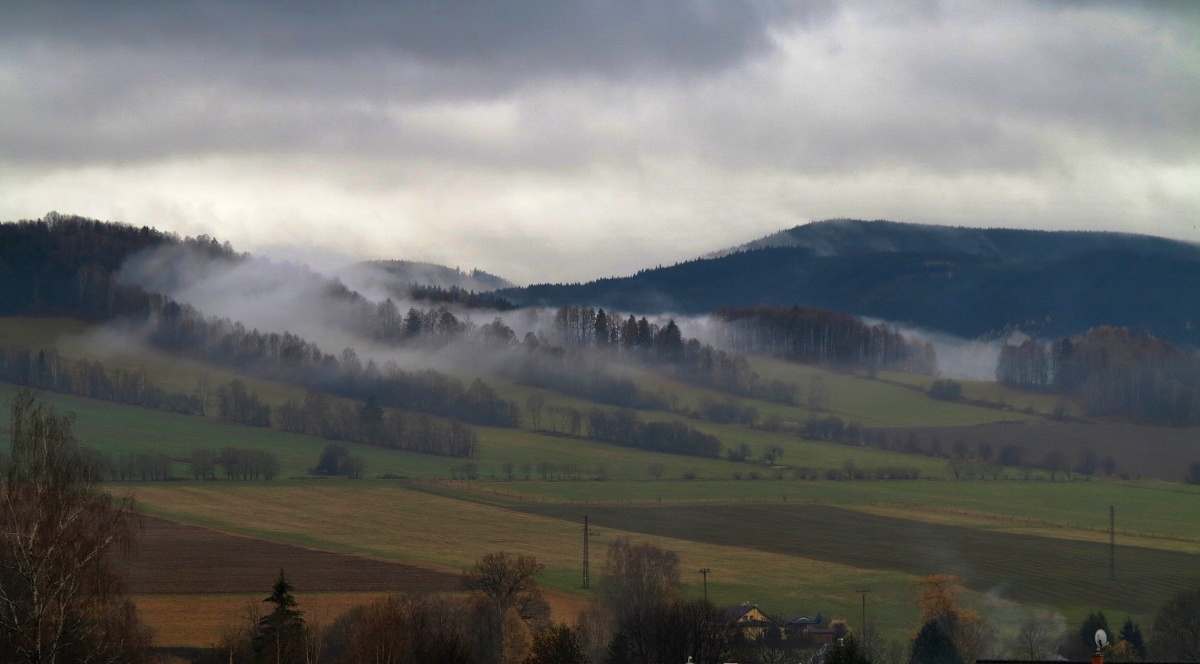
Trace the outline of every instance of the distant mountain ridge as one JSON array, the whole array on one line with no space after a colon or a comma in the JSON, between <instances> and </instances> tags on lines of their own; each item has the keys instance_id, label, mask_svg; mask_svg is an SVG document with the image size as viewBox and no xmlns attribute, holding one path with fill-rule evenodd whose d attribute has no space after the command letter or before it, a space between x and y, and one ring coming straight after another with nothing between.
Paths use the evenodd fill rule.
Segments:
<instances>
[{"instance_id":1,"label":"distant mountain ridge","mask_svg":"<svg viewBox=\"0 0 1200 664\"><path fill-rule=\"evenodd\" d=\"M1126 250L1140 253L1200 259L1200 245L1152 236L1127 233L1091 231L1051 231L1018 229L957 227L874 220L833 219L796 226L735 247L707 254L704 258L715 258L742 251L776 247L796 247L810 249L817 257L859 255L881 253L940 253L963 254L1006 261L1051 260L1099 250Z\"/></svg>"},{"instance_id":2,"label":"distant mountain ridge","mask_svg":"<svg viewBox=\"0 0 1200 664\"><path fill-rule=\"evenodd\" d=\"M499 295L522 305L588 304L628 311L703 314L723 307L808 305L971 337L999 335L1017 328L1035 336L1064 336L1102 325L1124 326L1144 330L1171 342L1200 346L1200 245L1154 237L1122 233L959 228L880 221L834 220L803 225L703 258L622 277L571 285L547 284L498 291Z\"/></svg>"}]
</instances>

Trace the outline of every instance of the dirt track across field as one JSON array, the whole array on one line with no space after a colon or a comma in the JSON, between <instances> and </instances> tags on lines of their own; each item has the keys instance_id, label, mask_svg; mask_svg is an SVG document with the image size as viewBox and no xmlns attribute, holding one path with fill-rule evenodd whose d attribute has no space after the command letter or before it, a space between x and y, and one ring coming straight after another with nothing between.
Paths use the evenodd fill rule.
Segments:
<instances>
[{"instance_id":1,"label":"dirt track across field","mask_svg":"<svg viewBox=\"0 0 1200 664\"><path fill-rule=\"evenodd\" d=\"M192 594L269 592L281 569L297 591L382 592L440 592L460 589L458 577L451 573L400 563L382 561L355 555L334 553L236 535L153 517L145 517L145 530L138 539L136 552L130 556L116 555L114 561L125 582L128 594Z\"/></svg>"}]
</instances>

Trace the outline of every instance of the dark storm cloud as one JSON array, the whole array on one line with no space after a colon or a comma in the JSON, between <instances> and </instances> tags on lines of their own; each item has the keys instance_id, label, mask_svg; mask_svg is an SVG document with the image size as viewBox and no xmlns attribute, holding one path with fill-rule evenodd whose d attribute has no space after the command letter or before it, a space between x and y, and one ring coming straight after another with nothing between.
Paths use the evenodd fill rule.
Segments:
<instances>
[{"instance_id":1,"label":"dark storm cloud","mask_svg":"<svg viewBox=\"0 0 1200 664\"><path fill-rule=\"evenodd\" d=\"M169 218L178 230L219 234L251 246L282 233L378 256L458 261L524 280L611 274L614 259L592 249L601 241L630 268L697 255L812 218L854 216L943 223L1148 231L1196 240L1193 220L1200 207L1200 4L1159 2L863 0L793 2L749 0L284 3L208 0L176 2L0 2L0 218L32 217L53 209L154 224ZM408 254L381 247L381 236L413 244ZM352 233L332 219L359 219Z\"/></svg>"},{"instance_id":2,"label":"dark storm cloud","mask_svg":"<svg viewBox=\"0 0 1200 664\"><path fill-rule=\"evenodd\" d=\"M308 0L292 2L186 1L178 2L24 2L3 10L0 37L18 38L32 35L91 46L204 51L222 54L314 59L349 57L361 53L383 52L441 66L476 68L519 75L541 72L651 72L661 74L726 67L769 45L768 32L773 26L829 12L827 2L774 2L770 0L637 0L554 2L523 0L500 2L452 0L419 0L334 3Z\"/></svg>"},{"instance_id":3,"label":"dark storm cloud","mask_svg":"<svg viewBox=\"0 0 1200 664\"><path fill-rule=\"evenodd\" d=\"M828 15L833 10L824 2L778 3L767 0L717 1L665 0L653 2L522 2L115 2L20 2L0 7L0 63L7 62L14 86L0 97L10 111L9 132L0 128L0 146L9 157L56 164L76 159L118 162L200 152L220 153L302 149L315 152L458 155L463 159L494 158L396 118L391 105L439 102L474 102L505 97L521 86L556 80L647 81L697 78L733 66L770 48L772 31Z\"/></svg>"}]
</instances>

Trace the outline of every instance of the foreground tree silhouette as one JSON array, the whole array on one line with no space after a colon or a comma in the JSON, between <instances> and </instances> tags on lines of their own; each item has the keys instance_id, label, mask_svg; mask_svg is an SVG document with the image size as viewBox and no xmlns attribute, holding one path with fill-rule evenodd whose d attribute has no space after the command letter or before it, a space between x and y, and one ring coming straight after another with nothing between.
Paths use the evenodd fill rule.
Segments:
<instances>
[{"instance_id":1,"label":"foreground tree silhouette","mask_svg":"<svg viewBox=\"0 0 1200 664\"><path fill-rule=\"evenodd\" d=\"M139 624L134 606L120 594L120 584L109 568L106 553L115 548L132 546L139 524L132 497L115 499L97 486L94 471L78 452L72 433L73 415L58 416L30 390L17 391L11 407L11 459L0 480L0 661L35 664L59 662L137 662L149 660L150 633Z\"/></svg>"},{"instance_id":2,"label":"foreground tree silhouette","mask_svg":"<svg viewBox=\"0 0 1200 664\"><path fill-rule=\"evenodd\" d=\"M1181 591L1174 595L1161 606L1155 617L1153 625L1153 636L1150 643L1153 656L1161 660L1200 661L1200 589Z\"/></svg>"},{"instance_id":3,"label":"foreground tree silhouette","mask_svg":"<svg viewBox=\"0 0 1200 664\"><path fill-rule=\"evenodd\" d=\"M532 643L531 633L545 627L549 618L549 606L543 598L536 578L545 568L534 556L512 555L505 552L494 552L479 558L473 567L462 573L463 588L475 592L477 614L475 629L476 649L484 662L498 661L506 664L525 660Z\"/></svg>"},{"instance_id":4,"label":"foreground tree silhouette","mask_svg":"<svg viewBox=\"0 0 1200 664\"><path fill-rule=\"evenodd\" d=\"M293 587L287 580L282 568L270 596L263 601L274 606L271 612L259 620L257 633L254 640L255 661L276 664L301 660L305 651L305 639L303 613L297 609L297 603L292 595Z\"/></svg>"},{"instance_id":5,"label":"foreground tree silhouette","mask_svg":"<svg viewBox=\"0 0 1200 664\"><path fill-rule=\"evenodd\" d=\"M949 635L942 629L937 621L931 620L924 624L912 643L909 664L963 664L963 660Z\"/></svg>"},{"instance_id":6,"label":"foreground tree silhouette","mask_svg":"<svg viewBox=\"0 0 1200 664\"><path fill-rule=\"evenodd\" d=\"M584 650L579 628L564 624L550 625L534 637L532 650L525 664L589 664L589 660Z\"/></svg>"}]
</instances>

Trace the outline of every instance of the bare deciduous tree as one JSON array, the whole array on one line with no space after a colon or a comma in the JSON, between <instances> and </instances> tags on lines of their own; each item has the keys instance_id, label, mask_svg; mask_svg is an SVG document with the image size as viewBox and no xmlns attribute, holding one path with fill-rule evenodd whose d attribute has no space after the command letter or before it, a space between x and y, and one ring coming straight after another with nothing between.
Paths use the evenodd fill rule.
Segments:
<instances>
[{"instance_id":1,"label":"bare deciduous tree","mask_svg":"<svg viewBox=\"0 0 1200 664\"><path fill-rule=\"evenodd\" d=\"M1161 606L1155 617L1153 625L1153 637L1150 642L1154 657L1162 660L1173 659L1181 661L1200 661L1200 589L1179 592Z\"/></svg>"},{"instance_id":2,"label":"bare deciduous tree","mask_svg":"<svg viewBox=\"0 0 1200 664\"><path fill-rule=\"evenodd\" d=\"M11 407L11 462L0 482L0 660L43 664L67 657L92 662L135 662L148 658L149 634L138 622L133 606L121 596L118 581L109 569L106 553L111 549L132 545L140 524L132 497L113 498L98 487L76 447L72 433L73 415L59 416L27 389L16 393Z\"/></svg>"},{"instance_id":3,"label":"bare deciduous tree","mask_svg":"<svg viewBox=\"0 0 1200 664\"><path fill-rule=\"evenodd\" d=\"M482 595L495 607L497 614L502 615L505 609L511 608L524 609L541 596L536 577L545 569L533 556L510 555L505 552L494 552L481 557L473 567L463 573L462 578L464 587Z\"/></svg>"},{"instance_id":4,"label":"bare deciduous tree","mask_svg":"<svg viewBox=\"0 0 1200 664\"><path fill-rule=\"evenodd\" d=\"M1035 660L1049 659L1054 653L1054 648L1059 637L1043 617L1032 616L1022 623L1015 637L1012 648L1013 656L1020 659Z\"/></svg>"}]
</instances>

